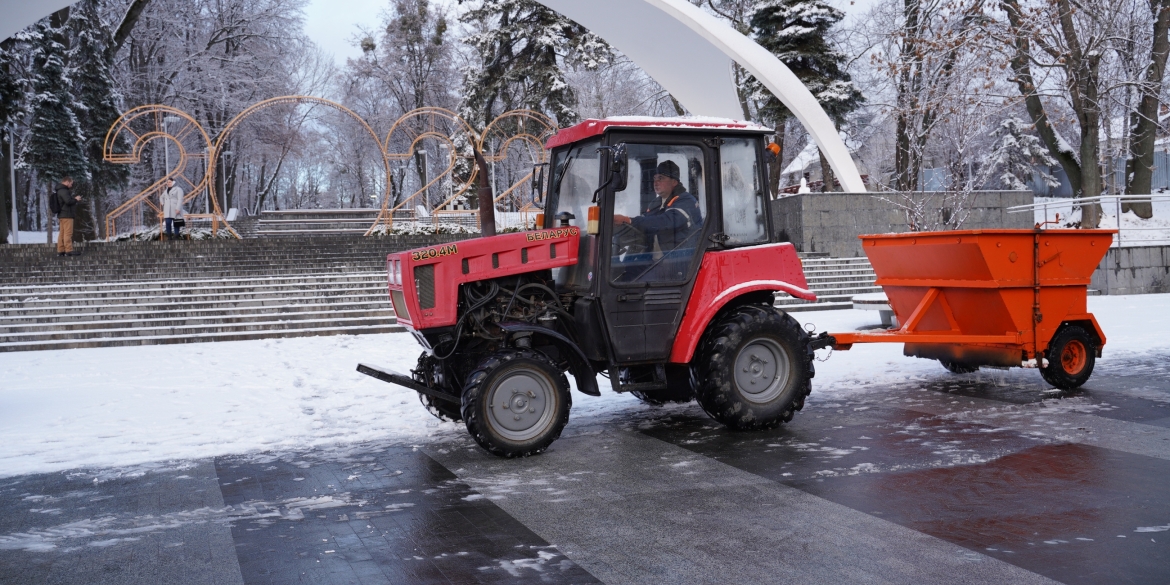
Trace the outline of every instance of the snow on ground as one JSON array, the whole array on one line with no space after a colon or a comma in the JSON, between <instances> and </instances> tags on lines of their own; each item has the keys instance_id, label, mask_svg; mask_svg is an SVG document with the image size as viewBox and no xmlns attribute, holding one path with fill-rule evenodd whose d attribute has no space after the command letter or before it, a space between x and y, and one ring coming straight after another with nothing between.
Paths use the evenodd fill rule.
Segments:
<instances>
[{"instance_id":1,"label":"snow on ground","mask_svg":"<svg viewBox=\"0 0 1170 585\"><path fill-rule=\"evenodd\" d=\"M0 477L71 469L171 465L186 460L233 454L343 448L372 442L410 444L445 440L465 433L461 425L440 422L422 408L415 393L356 373L356 363L366 362L408 371L421 351L407 333L172 345L0 353ZM945 375L936 362L902 356L900 344L872 344L833 354L827 362L818 363L811 404L862 393L876 385ZM1104 360L1123 359L1170 347L1170 295L1090 297L1089 304L1109 338ZM600 421L644 408L632 396L612 394L606 379L598 378L604 395L596 399L574 392L571 425ZM842 331L878 325L875 311L838 310L795 314L802 323L814 323L818 331Z\"/></svg>"},{"instance_id":2,"label":"snow on ground","mask_svg":"<svg viewBox=\"0 0 1170 585\"><path fill-rule=\"evenodd\" d=\"M47 234L43 231L20 231L18 234L20 244L47 244ZM13 243L13 234L9 233L7 240L8 243ZM53 237L54 244L57 240L58 233L54 230Z\"/></svg>"},{"instance_id":3,"label":"snow on ground","mask_svg":"<svg viewBox=\"0 0 1170 585\"><path fill-rule=\"evenodd\" d=\"M1139 217L1131 211L1120 213L1120 246L1127 247L1170 244L1170 199L1165 195L1156 195L1157 199L1152 201L1153 217L1145 219ZM1059 198L1038 198L1035 203L1042 205L1034 210L1035 222L1040 223L1055 221L1058 214L1060 219L1059 224L1063 226L1079 222L1081 218L1080 208L1072 209L1076 200ZM1102 203L1103 214L1099 225L1099 229L1118 229L1118 216L1120 211L1115 200L1107 200ZM1115 247L1118 240L1115 236Z\"/></svg>"}]
</instances>

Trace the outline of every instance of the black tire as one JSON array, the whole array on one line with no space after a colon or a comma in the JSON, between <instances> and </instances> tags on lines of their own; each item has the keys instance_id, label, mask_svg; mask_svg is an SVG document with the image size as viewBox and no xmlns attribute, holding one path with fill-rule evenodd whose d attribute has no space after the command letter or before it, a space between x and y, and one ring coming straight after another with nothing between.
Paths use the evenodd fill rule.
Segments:
<instances>
[{"instance_id":1,"label":"black tire","mask_svg":"<svg viewBox=\"0 0 1170 585\"><path fill-rule=\"evenodd\" d=\"M801 410L810 391L813 372L813 355L808 350L809 336L792 317L772 307L743 306L729 312L710 326L695 362L698 375L697 400L704 410L715 420L734 429L743 430L772 428L791 420L796 410ZM757 386L756 382L767 382L767 386Z\"/></svg>"},{"instance_id":2,"label":"black tire","mask_svg":"<svg viewBox=\"0 0 1170 585\"><path fill-rule=\"evenodd\" d=\"M976 366L963 363L940 359L939 361L945 369L955 374L964 374L973 373L979 371L979 366Z\"/></svg>"},{"instance_id":3,"label":"black tire","mask_svg":"<svg viewBox=\"0 0 1170 585\"><path fill-rule=\"evenodd\" d=\"M426 410L439 419L443 421L458 422L462 421L461 408L459 403L437 399L420 393L420 400Z\"/></svg>"},{"instance_id":4,"label":"black tire","mask_svg":"<svg viewBox=\"0 0 1170 585\"><path fill-rule=\"evenodd\" d=\"M1048 366L1040 369L1042 377L1051 385L1062 390L1071 390L1082 386L1090 377L1094 368L1097 347L1093 338L1081 326L1070 325L1061 329L1052 339L1046 352Z\"/></svg>"},{"instance_id":5,"label":"black tire","mask_svg":"<svg viewBox=\"0 0 1170 585\"><path fill-rule=\"evenodd\" d=\"M462 395L462 417L470 434L479 445L491 453L503 457L522 457L540 453L559 437L568 420L571 400L567 378L545 355L532 350L502 350L484 359L468 377ZM507 397L499 396L499 393L509 393Z\"/></svg>"},{"instance_id":6,"label":"black tire","mask_svg":"<svg viewBox=\"0 0 1170 585\"><path fill-rule=\"evenodd\" d=\"M634 391L630 393L646 404L654 406L659 406L669 403L689 403L695 399L695 381L694 376L689 366L671 364L666 367L667 388L658 390L640 391Z\"/></svg>"}]
</instances>

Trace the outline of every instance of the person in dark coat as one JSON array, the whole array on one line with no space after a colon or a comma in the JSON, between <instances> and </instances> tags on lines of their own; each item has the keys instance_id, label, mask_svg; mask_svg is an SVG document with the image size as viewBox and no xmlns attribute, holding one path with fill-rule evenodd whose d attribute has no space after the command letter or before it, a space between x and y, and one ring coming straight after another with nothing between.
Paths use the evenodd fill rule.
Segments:
<instances>
[{"instance_id":1,"label":"person in dark coat","mask_svg":"<svg viewBox=\"0 0 1170 585\"><path fill-rule=\"evenodd\" d=\"M73 181L71 177L64 177L54 190L53 196L57 198L60 205L59 220L59 231L57 245L58 256L75 256L81 254L74 251L72 239L76 212L75 207L83 198L74 195L72 191Z\"/></svg>"},{"instance_id":2,"label":"person in dark coat","mask_svg":"<svg viewBox=\"0 0 1170 585\"><path fill-rule=\"evenodd\" d=\"M695 244L691 236L697 230L701 229L703 220L697 198L685 190L680 181L680 170L677 164L672 161L665 161L658 165L653 180L654 189L659 199L640 215L633 218L618 214L614 216L615 224L628 223L646 235L647 247L652 247L656 240L661 251L667 252L680 248L693 248Z\"/></svg>"},{"instance_id":3,"label":"person in dark coat","mask_svg":"<svg viewBox=\"0 0 1170 585\"><path fill-rule=\"evenodd\" d=\"M640 215L632 218L619 214L614 215L614 224L630 224L644 234L646 249L652 250L656 242L661 253L675 257L664 265L658 277L669 279L681 276L681 272L689 262L692 254L686 251L696 248L696 233L702 229L703 220L698 200L683 187L680 180L680 170L677 164L669 160L658 164L653 180L654 191L660 198Z\"/></svg>"}]
</instances>

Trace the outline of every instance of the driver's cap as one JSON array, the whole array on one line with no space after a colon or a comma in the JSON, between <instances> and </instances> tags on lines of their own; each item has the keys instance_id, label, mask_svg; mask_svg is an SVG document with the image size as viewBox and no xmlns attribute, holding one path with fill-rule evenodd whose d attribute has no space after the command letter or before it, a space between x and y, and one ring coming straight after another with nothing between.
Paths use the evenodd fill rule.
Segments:
<instances>
[{"instance_id":1,"label":"driver's cap","mask_svg":"<svg viewBox=\"0 0 1170 585\"><path fill-rule=\"evenodd\" d=\"M654 175L661 175L677 181L680 180L680 170L677 164L672 161L668 160L659 164Z\"/></svg>"}]
</instances>

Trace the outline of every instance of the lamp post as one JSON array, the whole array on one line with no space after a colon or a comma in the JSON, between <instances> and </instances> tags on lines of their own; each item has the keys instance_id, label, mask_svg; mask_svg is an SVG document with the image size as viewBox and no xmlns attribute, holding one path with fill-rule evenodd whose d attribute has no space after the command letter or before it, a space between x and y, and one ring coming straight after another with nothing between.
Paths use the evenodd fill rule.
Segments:
<instances>
[{"instance_id":1,"label":"lamp post","mask_svg":"<svg viewBox=\"0 0 1170 585\"><path fill-rule=\"evenodd\" d=\"M169 162L169 145L170 139L164 141L164 177L170 173L171 168ZM163 117L163 123L164 131L169 137L169 124L175 122L181 121L181 118L171 115Z\"/></svg>"},{"instance_id":2,"label":"lamp post","mask_svg":"<svg viewBox=\"0 0 1170 585\"><path fill-rule=\"evenodd\" d=\"M12 244L19 244L19 230L17 210L16 187L14 167L14 135L11 127L8 132L9 157L10 190L12 205L12 220L11 224Z\"/></svg>"}]
</instances>

